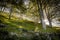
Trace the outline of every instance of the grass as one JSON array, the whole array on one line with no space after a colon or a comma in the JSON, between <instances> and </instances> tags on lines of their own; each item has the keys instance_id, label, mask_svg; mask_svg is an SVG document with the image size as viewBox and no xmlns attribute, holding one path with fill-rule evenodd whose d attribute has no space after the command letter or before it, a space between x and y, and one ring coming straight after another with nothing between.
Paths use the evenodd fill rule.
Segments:
<instances>
[{"instance_id":1,"label":"grass","mask_svg":"<svg viewBox=\"0 0 60 40\"><path fill-rule=\"evenodd\" d=\"M34 22L32 22L25 20L16 20L16 18L11 18L13 19L9 20L7 15L9 14L3 14L1 15L0 13L0 20L5 24L9 26L5 28L7 29L5 30L11 31L15 31L19 29L19 28L23 28L27 30L34 30L36 26Z\"/></svg>"},{"instance_id":2,"label":"grass","mask_svg":"<svg viewBox=\"0 0 60 40\"><path fill-rule=\"evenodd\" d=\"M17 19L19 20L16 19L18 18L12 17L13 18L9 20L8 18L9 18L8 14L2 14L1 16L2 11L0 14L0 19L6 26L7 24L7 27L2 29L9 31L10 32L20 32L19 28L20 29L21 28L25 29L29 31L31 31L31 30L36 32L40 31L41 32L56 32L56 28L49 28L48 29L48 26L46 30L43 30L42 25L39 23L35 23L30 21L24 20Z\"/></svg>"}]
</instances>

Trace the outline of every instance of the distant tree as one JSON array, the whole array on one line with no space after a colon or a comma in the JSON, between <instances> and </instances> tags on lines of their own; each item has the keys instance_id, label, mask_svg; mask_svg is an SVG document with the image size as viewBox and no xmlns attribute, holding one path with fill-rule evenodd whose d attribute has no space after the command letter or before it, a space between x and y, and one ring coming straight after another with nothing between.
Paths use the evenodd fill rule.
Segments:
<instances>
[{"instance_id":1,"label":"distant tree","mask_svg":"<svg viewBox=\"0 0 60 40\"><path fill-rule=\"evenodd\" d=\"M57 14L56 12L57 12L57 10L60 10L56 8L59 8L59 7L55 7L58 6L58 5L60 2L59 2L60 0L47 0L46 3L48 5L46 6L47 13L46 14L47 14L47 16L51 28L52 27L52 23L51 24L52 20L54 17L57 17L56 13ZM56 9L56 10L55 10ZM56 16L55 15L56 15Z\"/></svg>"},{"instance_id":2,"label":"distant tree","mask_svg":"<svg viewBox=\"0 0 60 40\"><path fill-rule=\"evenodd\" d=\"M11 19L12 12L12 8L10 8L10 10L9 19Z\"/></svg>"}]
</instances>

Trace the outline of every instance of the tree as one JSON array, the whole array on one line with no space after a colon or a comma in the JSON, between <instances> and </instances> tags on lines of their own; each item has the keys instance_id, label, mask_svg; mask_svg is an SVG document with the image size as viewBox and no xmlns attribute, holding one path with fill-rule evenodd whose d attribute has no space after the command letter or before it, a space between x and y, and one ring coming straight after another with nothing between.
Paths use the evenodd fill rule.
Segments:
<instances>
[{"instance_id":1,"label":"tree","mask_svg":"<svg viewBox=\"0 0 60 40\"><path fill-rule=\"evenodd\" d=\"M46 0L46 5L47 3L46 8L46 12L49 23L50 27L52 27L52 19L57 16L54 15L58 14L56 13L58 9L55 11L56 8L60 8L55 6L58 6L59 2L60 4L59 0Z\"/></svg>"},{"instance_id":2,"label":"tree","mask_svg":"<svg viewBox=\"0 0 60 40\"><path fill-rule=\"evenodd\" d=\"M44 15L42 7L42 1L41 0L37 0L39 11L41 19L41 21L43 29L47 30L46 29L46 27L44 19Z\"/></svg>"},{"instance_id":3,"label":"tree","mask_svg":"<svg viewBox=\"0 0 60 40\"><path fill-rule=\"evenodd\" d=\"M11 19L12 12L12 8L10 8L10 10L9 19Z\"/></svg>"}]
</instances>

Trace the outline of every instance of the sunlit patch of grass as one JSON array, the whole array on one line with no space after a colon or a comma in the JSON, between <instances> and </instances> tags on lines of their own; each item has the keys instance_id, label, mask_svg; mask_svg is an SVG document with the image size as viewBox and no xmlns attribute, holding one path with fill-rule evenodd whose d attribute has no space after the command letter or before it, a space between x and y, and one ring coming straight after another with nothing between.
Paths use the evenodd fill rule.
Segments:
<instances>
[{"instance_id":1,"label":"sunlit patch of grass","mask_svg":"<svg viewBox=\"0 0 60 40\"><path fill-rule=\"evenodd\" d=\"M60 30L60 28L55 28L58 30Z\"/></svg>"},{"instance_id":2,"label":"sunlit patch of grass","mask_svg":"<svg viewBox=\"0 0 60 40\"><path fill-rule=\"evenodd\" d=\"M37 26L34 31L37 32L39 28Z\"/></svg>"},{"instance_id":3,"label":"sunlit patch of grass","mask_svg":"<svg viewBox=\"0 0 60 40\"><path fill-rule=\"evenodd\" d=\"M23 28L23 26L18 26L19 28Z\"/></svg>"},{"instance_id":4,"label":"sunlit patch of grass","mask_svg":"<svg viewBox=\"0 0 60 40\"><path fill-rule=\"evenodd\" d=\"M9 14L7 13L2 13L0 14L7 18L9 17Z\"/></svg>"},{"instance_id":5,"label":"sunlit patch of grass","mask_svg":"<svg viewBox=\"0 0 60 40\"><path fill-rule=\"evenodd\" d=\"M13 16L10 18L13 20L17 20L17 17Z\"/></svg>"}]
</instances>

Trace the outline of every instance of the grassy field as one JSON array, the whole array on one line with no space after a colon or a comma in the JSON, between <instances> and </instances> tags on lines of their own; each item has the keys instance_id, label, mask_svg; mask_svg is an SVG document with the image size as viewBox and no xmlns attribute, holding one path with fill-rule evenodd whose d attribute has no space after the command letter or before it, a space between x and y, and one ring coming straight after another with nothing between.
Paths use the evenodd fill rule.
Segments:
<instances>
[{"instance_id":1,"label":"grassy field","mask_svg":"<svg viewBox=\"0 0 60 40\"><path fill-rule=\"evenodd\" d=\"M32 22L27 20L19 19L17 17L13 17L13 15L10 20L9 18L9 14L7 13L1 12L0 15L0 19L2 22L3 23L8 26L7 27L2 29L12 32L11 31L15 32L19 32L20 30L20 28L30 31L35 31L36 32L40 31L45 32L46 31L51 32L56 30L56 28L49 28L48 25L46 30L43 30L42 25L39 23ZM57 29L58 31L58 28ZM59 28L59 30L60 30L60 29Z\"/></svg>"}]
</instances>

